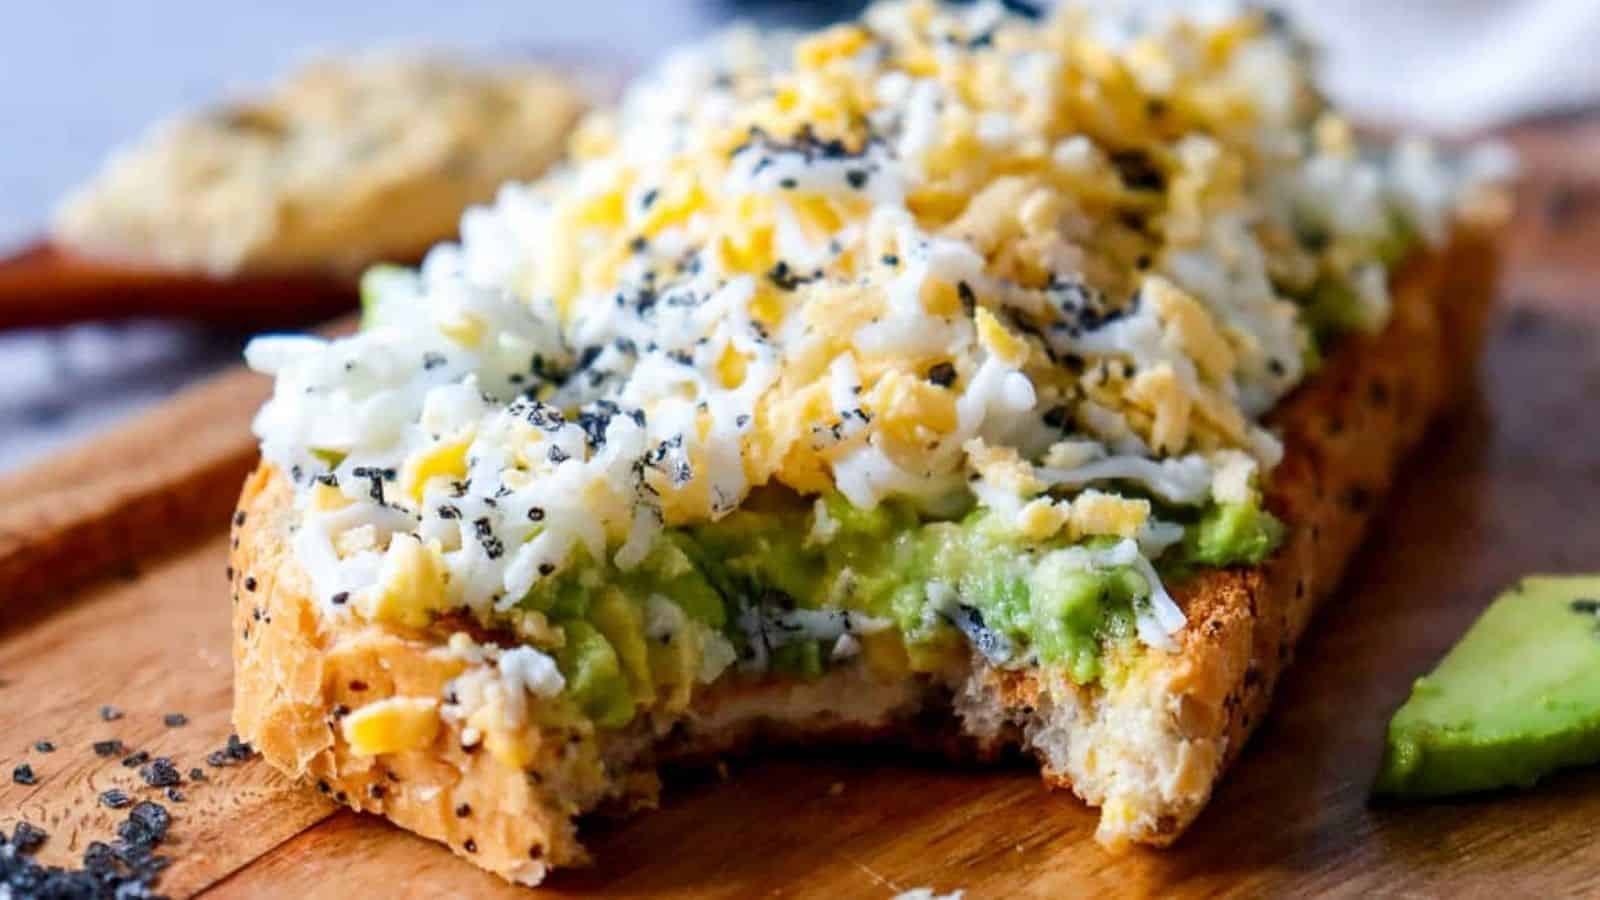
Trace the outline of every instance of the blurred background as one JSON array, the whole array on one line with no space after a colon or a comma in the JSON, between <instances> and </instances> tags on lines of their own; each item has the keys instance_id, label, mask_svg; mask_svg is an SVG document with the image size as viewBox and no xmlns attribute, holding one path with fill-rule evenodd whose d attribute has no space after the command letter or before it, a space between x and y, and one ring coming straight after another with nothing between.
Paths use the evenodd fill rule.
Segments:
<instances>
[{"instance_id":1,"label":"blurred background","mask_svg":"<svg viewBox=\"0 0 1600 900\"><path fill-rule=\"evenodd\" d=\"M0 52L0 254L40 234L53 205L67 189L91 175L110 148L133 138L152 121L257 87L313 54L382 46L434 45L473 51L525 54L580 68L600 78L639 70L665 49L739 18L767 24L814 25L855 13L862 4L848 0L518 0L449 4L425 0L280 0L264 3L55 0L49 3L9 4ZM1334 97L1366 121L1451 134L1483 132L1529 116L1585 111L1600 100L1600 2L1595 0L1292 0L1283 4L1324 49L1324 80ZM0 470L13 468L156 401L188 381L235 360L245 335L170 324L76 326L58 331L0 334ZM1206 2L1143 0L1142 6L1204 7Z\"/></svg>"}]
</instances>

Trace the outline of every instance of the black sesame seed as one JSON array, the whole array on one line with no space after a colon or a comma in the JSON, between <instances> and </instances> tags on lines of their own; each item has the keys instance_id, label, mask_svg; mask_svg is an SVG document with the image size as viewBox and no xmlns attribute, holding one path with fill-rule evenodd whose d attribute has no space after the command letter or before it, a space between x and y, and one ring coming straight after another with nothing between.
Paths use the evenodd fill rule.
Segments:
<instances>
[{"instance_id":1,"label":"black sesame seed","mask_svg":"<svg viewBox=\"0 0 1600 900\"><path fill-rule=\"evenodd\" d=\"M17 825L11 838L10 843L19 854L28 855L37 850L48 839L48 832L25 821L20 821Z\"/></svg>"},{"instance_id":2,"label":"black sesame seed","mask_svg":"<svg viewBox=\"0 0 1600 900\"><path fill-rule=\"evenodd\" d=\"M181 774L169 757L158 757L150 763L140 769L140 776L149 787L169 787L181 782Z\"/></svg>"},{"instance_id":3,"label":"black sesame seed","mask_svg":"<svg viewBox=\"0 0 1600 900\"><path fill-rule=\"evenodd\" d=\"M472 810L470 804L464 802L455 807L455 815L459 818L465 818L471 815Z\"/></svg>"},{"instance_id":4,"label":"black sesame seed","mask_svg":"<svg viewBox=\"0 0 1600 900\"><path fill-rule=\"evenodd\" d=\"M244 580L243 585L246 591L253 592L257 589L258 583L256 579L252 576L247 576Z\"/></svg>"},{"instance_id":5,"label":"black sesame seed","mask_svg":"<svg viewBox=\"0 0 1600 900\"><path fill-rule=\"evenodd\" d=\"M114 879L118 873L118 865L116 856L111 847L102 841L92 841L85 849L83 856L83 863L87 872L104 880Z\"/></svg>"},{"instance_id":6,"label":"black sesame seed","mask_svg":"<svg viewBox=\"0 0 1600 900\"><path fill-rule=\"evenodd\" d=\"M165 792L165 795L169 801L176 803L180 803L185 801L186 797L182 791L176 787L168 787Z\"/></svg>"},{"instance_id":7,"label":"black sesame seed","mask_svg":"<svg viewBox=\"0 0 1600 900\"><path fill-rule=\"evenodd\" d=\"M1371 493L1363 485L1353 485L1347 490L1345 499L1347 505L1353 512L1361 512L1369 506L1371 499Z\"/></svg>"},{"instance_id":8,"label":"black sesame seed","mask_svg":"<svg viewBox=\"0 0 1600 900\"><path fill-rule=\"evenodd\" d=\"M116 827L119 839L113 847L113 853L126 857L134 857L141 854L141 849L154 846L158 839L157 835L142 822L134 819L131 816Z\"/></svg>"},{"instance_id":9,"label":"black sesame seed","mask_svg":"<svg viewBox=\"0 0 1600 900\"><path fill-rule=\"evenodd\" d=\"M99 710L99 715L102 720L108 722L117 720L123 717L122 711L115 706L111 705L102 705Z\"/></svg>"},{"instance_id":10,"label":"black sesame seed","mask_svg":"<svg viewBox=\"0 0 1600 900\"><path fill-rule=\"evenodd\" d=\"M112 739L108 740L96 742L92 745L93 752L98 756L105 757L113 756L119 754L123 751L124 747L123 743L118 739Z\"/></svg>"},{"instance_id":11,"label":"black sesame seed","mask_svg":"<svg viewBox=\"0 0 1600 900\"><path fill-rule=\"evenodd\" d=\"M184 726L188 724L188 720L185 714L180 712L176 713L169 713L164 715L163 721L166 726L174 728Z\"/></svg>"},{"instance_id":12,"label":"black sesame seed","mask_svg":"<svg viewBox=\"0 0 1600 900\"><path fill-rule=\"evenodd\" d=\"M319 792L323 794L329 794L331 791L331 787L327 781L319 778L316 783L316 787Z\"/></svg>"},{"instance_id":13,"label":"black sesame seed","mask_svg":"<svg viewBox=\"0 0 1600 900\"><path fill-rule=\"evenodd\" d=\"M527 517L530 521L539 522L545 518L545 511L539 507L531 507L527 513Z\"/></svg>"},{"instance_id":14,"label":"black sesame seed","mask_svg":"<svg viewBox=\"0 0 1600 900\"><path fill-rule=\"evenodd\" d=\"M349 690L353 692L365 692L368 688L368 684L362 680L357 679L349 681L348 686Z\"/></svg>"},{"instance_id":15,"label":"black sesame seed","mask_svg":"<svg viewBox=\"0 0 1600 900\"><path fill-rule=\"evenodd\" d=\"M342 804L348 802L348 794L343 790L335 792L334 797L335 801Z\"/></svg>"},{"instance_id":16,"label":"black sesame seed","mask_svg":"<svg viewBox=\"0 0 1600 900\"><path fill-rule=\"evenodd\" d=\"M108 808L117 809L124 808L132 802L132 798L120 789L113 788L102 792L99 796L99 802Z\"/></svg>"},{"instance_id":17,"label":"black sesame seed","mask_svg":"<svg viewBox=\"0 0 1600 900\"><path fill-rule=\"evenodd\" d=\"M476 853L478 848L474 838L467 838L463 844L463 849L468 853Z\"/></svg>"},{"instance_id":18,"label":"black sesame seed","mask_svg":"<svg viewBox=\"0 0 1600 900\"><path fill-rule=\"evenodd\" d=\"M17 765L14 769L12 775L13 782L19 785L30 786L38 783L38 779L31 766L25 762Z\"/></svg>"},{"instance_id":19,"label":"black sesame seed","mask_svg":"<svg viewBox=\"0 0 1600 900\"><path fill-rule=\"evenodd\" d=\"M188 771L188 776L191 781L201 781L206 780L206 776L203 770L199 767L193 767Z\"/></svg>"},{"instance_id":20,"label":"black sesame seed","mask_svg":"<svg viewBox=\"0 0 1600 900\"><path fill-rule=\"evenodd\" d=\"M164 837L170 825L171 817L167 810L155 802L149 801L140 801L129 813L129 822L136 822L158 840Z\"/></svg>"},{"instance_id":21,"label":"black sesame seed","mask_svg":"<svg viewBox=\"0 0 1600 900\"><path fill-rule=\"evenodd\" d=\"M853 169L846 172L846 179L851 188L858 190L864 187L868 180L868 172L861 170Z\"/></svg>"},{"instance_id":22,"label":"black sesame seed","mask_svg":"<svg viewBox=\"0 0 1600 900\"><path fill-rule=\"evenodd\" d=\"M245 523L247 515L245 510L240 509L235 512L233 521L235 526L241 526Z\"/></svg>"},{"instance_id":23,"label":"black sesame seed","mask_svg":"<svg viewBox=\"0 0 1600 900\"><path fill-rule=\"evenodd\" d=\"M368 791L369 795L372 799L379 800L385 797L387 789L384 785L375 783L368 786Z\"/></svg>"},{"instance_id":24,"label":"black sesame seed","mask_svg":"<svg viewBox=\"0 0 1600 900\"><path fill-rule=\"evenodd\" d=\"M121 765L127 768L136 768L147 763L150 759L150 755L147 751L139 750L123 758Z\"/></svg>"},{"instance_id":25,"label":"black sesame seed","mask_svg":"<svg viewBox=\"0 0 1600 900\"><path fill-rule=\"evenodd\" d=\"M344 605L349 599L349 592L342 591L336 593L330 598L330 602L334 605Z\"/></svg>"},{"instance_id":26,"label":"black sesame seed","mask_svg":"<svg viewBox=\"0 0 1600 900\"><path fill-rule=\"evenodd\" d=\"M48 740L39 740L34 743L34 749L41 753L52 753L56 748L55 744Z\"/></svg>"},{"instance_id":27,"label":"black sesame seed","mask_svg":"<svg viewBox=\"0 0 1600 900\"><path fill-rule=\"evenodd\" d=\"M928 371L926 376L928 381L940 387L948 387L954 384L957 378L957 372L953 363L947 361L935 364Z\"/></svg>"},{"instance_id":28,"label":"black sesame seed","mask_svg":"<svg viewBox=\"0 0 1600 900\"><path fill-rule=\"evenodd\" d=\"M1112 152L1109 157L1125 185L1130 189L1142 191L1162 191L1165 186L1165 175L1148 153L1137 148Z\"/></svg>"},{"instance_id":29,"label":"black sesame seed","mask_svg":"<svg viewBox=\"0 0 1600 900\"><path fill-rule=\"evenodd\" d=\"M546 576L554 573L555 569L554 563L544 562L539 565L538 570L541 575Z\"/></svg>"}]
</instances>

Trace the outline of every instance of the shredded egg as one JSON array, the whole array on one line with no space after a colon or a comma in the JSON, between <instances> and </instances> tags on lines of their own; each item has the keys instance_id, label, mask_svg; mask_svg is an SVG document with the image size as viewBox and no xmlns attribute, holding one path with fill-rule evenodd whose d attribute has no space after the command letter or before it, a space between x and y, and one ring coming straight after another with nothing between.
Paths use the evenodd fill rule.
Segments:
<instances>
[{"instance_id":1,"label":"shredded egg","mask_svg":"<svg viewBox=\"0 0 1600 900\"><path fill-rule=\"evenodd\" d=\"M1157 645L1184 623L1148 561L1174 540L1147 500L1119 495L1118 484L1176 506L1252 500L1282 450L1259 419L1305 376L1311 333L1294 291L1325 281L1357 292L1363 327L1381 327L1387 310L1386 250L1401 223L1434 240L1460 192L1455 174L1419 148L1392 164L1352 152L1345 124L1320 104L1299 46L1259 12L1135 19L1068 2L1041 20L989 3L966 6L903 0L875 4L861 20L794 40L741 31L670 59L611 112L592 115L573 137L570 164L538 182L504 186L494 204L466 213L459 242L436 247L416 274L386 278L362 333L337 340L259 338L247 358L278 383L256 423L267 458L292 476L308 513L295 548L323 595L357 592L352 608L410 620L428 589L479 612L505 608L581 556L637 566L663 529L721 518L766 484L809 496L835 490L863 509L895 496L938 508L956 494L974 497L1026 536L1116 537L1116 560L1150 575L1153 599L1138 634ZM372 535L342 549L336 534L358 526Z\"/></svg>"}]
</instances>

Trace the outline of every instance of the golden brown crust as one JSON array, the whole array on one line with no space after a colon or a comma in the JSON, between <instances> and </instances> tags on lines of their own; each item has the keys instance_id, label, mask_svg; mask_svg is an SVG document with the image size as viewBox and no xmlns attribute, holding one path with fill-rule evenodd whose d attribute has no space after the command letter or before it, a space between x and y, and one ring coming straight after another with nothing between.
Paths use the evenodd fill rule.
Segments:
<instances>
[{"instance_id":1,"label":"golden brown crust","mask_svg":"<svg viewBox=\"0 0 1600 900\"><path fill-rule=\"evenodd\" d=\"M235 728L279 770L315 782L322 791L355 809L380 813L407 829L444 843L458 854L509 879L536 884L547 866L571 865L587 859L570 824L571 812L518 769L500 765L487 751L462 749L459 730L444 727L428 748L373 757L355 754L343 739L337 721L349 711L389 697L441 697L446 682L462 672L462 661L437 651L438 640L352 623L330 629L314 606L305 574L292 559L287 537L293 512L287 480L265 465L248 478L240 502L232 557L234 598Z\"/></svg>"},{"instance_id":2,"label":"golden brown crust","mask_svg":"<svg viewBox=\"0 0 1600 900\"><path fill-rule=\"evenodd\" d=\"M998 705L994 729L952 734L952 718L918 715L939 691L924 681L888 692L854 717L807 713L817 702L782 684L736 685L704 693L694 709L696 720L650 751L650 734L637 738L610 800L628 808L653 803L656 786L648 761L698 757L781 740L900 739L977 759L1024 739L1025 718L1048 704L1072 703L1110 731L1082 732L1075 740L1115 731L1115 717L1131 709L1159 721L1166 786L1161 790L1092 783L1033 744L1048 782L1104 806L1099 838L1110 846L1171 843L1199 813L1217 781L1267 709L1272 690L1319 600L1331 592L1403 457L1460 388L1475 352L1494 281L1494 235L1465 231L1446 252L1417 259L1396 280L1393 322L1381 335L1351 340L1272 416L1287 449L1268 489L1268 504L1291 529L1280 552L1264 567L1206 573L1173 591L1188 617L1180 654L1143 654L1127 682L1115 689L1045 686L1032 674L981 670L975 675ZM264 465L245 483L235 552L235 724L276 767L318 780L352 807L375 811L510 879L537 880L545 864L565 866L585 859L569 821L575 805L486 753L462 751L457 730L447 726L426 750L364 758L350 752L335 723L341 707L354 708L388 696L437 697L462 664L438 653L438 634L405 635L352 622L331 629L312 606L305 577L287 546L293 515L285 479ZM764 703L801 712L780 723L716 714L741 703L758 710ZM1147 746L1109 743L1089 755L1135 757ZM861 695L860 684L840 695ZM464 802L472 814L454 814Z\"/></svg>"},{"instance_id":3,"label":"golden brown crust","mask_svg":"<svg viewBox=\"0 0 1600 900\"><path fill-rule=\"evenodd\" d=\"M1169 686L1182 701L1176 715L1186 737L1220 743L1215 779L1238 754L1267 710L1272 691L1318 603L1334 589L1393 480L1401 461L1469 382L1496 280L1498 257L1494 232L1462 229L1445 251L1414 258L1395 280L1394 309L1389 326L1378 335L1347 340L1320 370L1274 412L1269 422L1282 433L1286 453L1267 486L1267 505L1290 527L1285 542L1273 559L1258 569L1210 572L1175 593L1188 618L1182 653L1168 662ZM1150 833L1133 835L1140 842L1164 846L1176 838L1203 806L1203 799Z\"/></svg>"}]
</instances>

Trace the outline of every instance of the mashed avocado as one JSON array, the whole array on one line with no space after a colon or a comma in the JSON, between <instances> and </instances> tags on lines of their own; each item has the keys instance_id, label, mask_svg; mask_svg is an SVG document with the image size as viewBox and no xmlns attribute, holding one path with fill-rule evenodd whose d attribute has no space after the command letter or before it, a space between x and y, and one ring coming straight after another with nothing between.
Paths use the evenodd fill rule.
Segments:
<instances>
[{"instance_id":1,"label":"mashed avocado","mask_svg":"<svg viewBox=\"0 0 1600 900\"><path fill-rule=\"evenodd\" d=\"M665 698L672 707L684 704L713 645L730 646L744 669L800 678L818 677L840 658L862 654L875 669L934 672L974 648L999 667L1038 663L1079 683L1091 683L1107 674L1107 647L1133 638L1135 605L1145 601L1150 589L1144 577L1127 565L1105 564L1102 553L1112 540L1025 542L980 509L950 520L925 520L911 505L894 500L865 511L832 494L807 507L791 494L761 494L719 522L667 532L643 563L627 573L588 557L535 587L519 605L543 613L567 635L556 656L576 703L603 728L627 724L636 709ZM1260 563L1279 544L1283 526L1253 503L1210 506L1185 528L1185 538L1161 559L1173 569Z\"/></svg>"},{"instance_id":2,"label":"mashed avocado","mask_svg":"<svg viewBox=\"0 0 1600 900\"><path fill-rule=\"evenodd\" d=\"M1281 542L1284 528L1278 520L1253 503L1215 504L1207 508L1198 520L1187 528L1180 549L1182 561L1191 565L1206 567L1225 567L1237 565L1255 565L1264 561Z\"/></svg>"},{"instance_id":3,"label":"mashed avocado","mask_svg":"<svg viewBox=\"0 0 1600 900\"><path fill-rule=\"evenodd\" d=\"M1348 334L1369 331L1386 318L1386 314L1375 316L1370 298L1364 298L1356 276L1349 272L1323 270L1307 285L1296 287L1286 284L1278 286L1299 303L1302 320L1309 333L1310 341L1303 351L1308 373L1318 368L1323 357L1339 339ZM1392 210L1388 215L1387 225L1378 236L1353 243L1373 258L1387 271L1393 272L1421 242L1416 225ZM1327 241L1325 226L1302 224L1301 242L1319 247Z\"/></svg>"}]
</instances>

